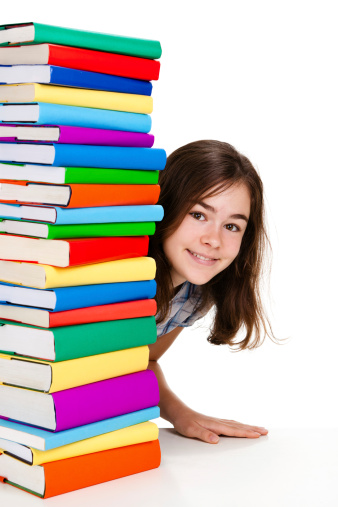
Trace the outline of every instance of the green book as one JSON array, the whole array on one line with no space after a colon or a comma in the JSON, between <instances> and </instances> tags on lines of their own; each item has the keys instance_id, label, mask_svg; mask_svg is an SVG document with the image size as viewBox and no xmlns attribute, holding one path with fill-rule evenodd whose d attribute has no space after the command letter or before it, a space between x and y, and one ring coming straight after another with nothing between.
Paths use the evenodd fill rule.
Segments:
<instances>
[{"instance_id":1,"label":"green book","mask_svg":"<svg viewBox=\"0 0 338 507\"><path fill-rule=\"evenodd\" d=\"M26 23L0 26L0 45L8 45L8 43L30 44L49 43L109 52L151 59L155 59L160 58L162 52L160 42L158 41L107 34L76 29L60 27L37 23L28 22Z\"/></svg>"},{"instance_id":2,"label":"green book","mask_svg":"<svg viewBox=\"0 0 338 507\"><path fill-rule=\"evenodd\" d=\"M4 320L0 320L0 352L5 354L25 356L57 362L100 354L147 345L155 342L157 337L155 317L149 317L133 318L68 326L58 327L47 329ZM7 344L11 344L11 348L15 348L15 351L9 349Z\"/></svg>"},{"instance_id":3,"label":"green book","mask_svg":"<svg viewBox=\"0 0 338 507\"><path fill-rule=\"evenodd\" d=\"M149 236L155 234L155 222L111 223L78 224L64 225L45 224L40 222L32 222L21 220L19 221L0 219L0 233L14 234L24 236L28 236L46 239L57 239L116 236Z\"/></svg>"},{"instance_id":4,"label":"green book","mask_svg":"<svg viewBox=\"0 0 338 507\"><path fill-rule=\"evenodd\" d=\"M20 180L60 184L73 184L77 183L84 184L157 184L159 177L159 171L95 168L73 167L60 167L44 166L24 164L0 163L0 179Z\"/></svg>"}]
</instances>

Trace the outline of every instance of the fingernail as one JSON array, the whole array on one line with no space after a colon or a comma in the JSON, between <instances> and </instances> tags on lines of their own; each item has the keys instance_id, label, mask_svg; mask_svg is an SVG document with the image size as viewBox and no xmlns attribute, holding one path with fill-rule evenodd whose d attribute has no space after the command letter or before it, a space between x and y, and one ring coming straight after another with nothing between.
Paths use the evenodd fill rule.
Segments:
<instances>
[{"instance_id":1,"label":"fingernail","mask_svg":"<svg viewBox=\"0 0 338 507\"><path fill-rule=\"evenodd\" d=\"M211 435L209 438L209 441L213 443L217 443L219 441L219 437L215 435Z\"/></svg>"}]
</instances>

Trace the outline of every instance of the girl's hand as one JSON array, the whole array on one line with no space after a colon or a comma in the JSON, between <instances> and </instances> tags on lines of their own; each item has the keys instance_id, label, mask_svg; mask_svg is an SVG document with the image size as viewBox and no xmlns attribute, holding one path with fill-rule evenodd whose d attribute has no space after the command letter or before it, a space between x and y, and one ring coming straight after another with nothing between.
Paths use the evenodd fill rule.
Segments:
<instances>
[{"instance_id":1,"label":"girl's hand","mask_svg":"<svg viewBox=\"0 0 338 507\"><path fill-rule=\"evenodd\" d=\"M247 425L235 421L215 418L206 416L190 409L187 407L183 407L176 416L173 422L174 428L181 434L188 437L196 438L208 443L218 443L220 435L235 437L252 438L257 438L268 433L268 430L262 427Z\"/></svg>"}]
</instances>

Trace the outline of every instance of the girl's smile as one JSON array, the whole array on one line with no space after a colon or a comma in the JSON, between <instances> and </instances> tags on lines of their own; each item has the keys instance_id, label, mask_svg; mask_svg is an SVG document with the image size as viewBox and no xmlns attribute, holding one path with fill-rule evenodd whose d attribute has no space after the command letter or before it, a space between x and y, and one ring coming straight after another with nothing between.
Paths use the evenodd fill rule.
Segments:
<instances>
[{"instance_id":1,"label":"girl's smile","mask_svg":"<svg viewBox=\"0 0 338 507\"><path fill-rule=\"evenodd\" d=\"M171 265L171 276L174 288L187 280L196 285L201 285L206 283L219 273L228 267L238 254L249 217L250 211L250 193L244 184L233 185L233 186L214 196L205 199L193 206L176 231L163 242L164 252Z\"/></svg>"}]
</instances>

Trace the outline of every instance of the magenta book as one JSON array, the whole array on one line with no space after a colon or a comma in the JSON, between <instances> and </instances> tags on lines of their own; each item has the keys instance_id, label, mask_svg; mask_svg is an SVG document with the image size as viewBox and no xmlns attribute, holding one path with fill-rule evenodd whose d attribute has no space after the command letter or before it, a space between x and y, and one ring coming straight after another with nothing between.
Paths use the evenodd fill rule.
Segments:
<instances>
[{"instance_id":1,"label":"magenta book","mask_svg":"<svg viewBox=\"0 0 338 507\"><path fill-rule=\"evenodd\" d=\"M147 370L130 374L49 394L0 384L0 418L13 420L57 432L107 419L113 417L137 411L157 405L159 401L159 390L156 376L152 371Z\"/></svg>"},{"instance_id":2,"label":"magenta book","mask_svg":"<svg viewBox=\"0 0 338 507\"><path fill-rule=\"evenodd\" d=\"M0 127L0 142L49 142L65 144L102 145L108 146L131 147L140 147L151 148L154 143L154 136L150 134L135 132L111 130L82 127L65 126L61 125L26 126L11 124L2 124Z\"/></svg>"}]
</instances>

